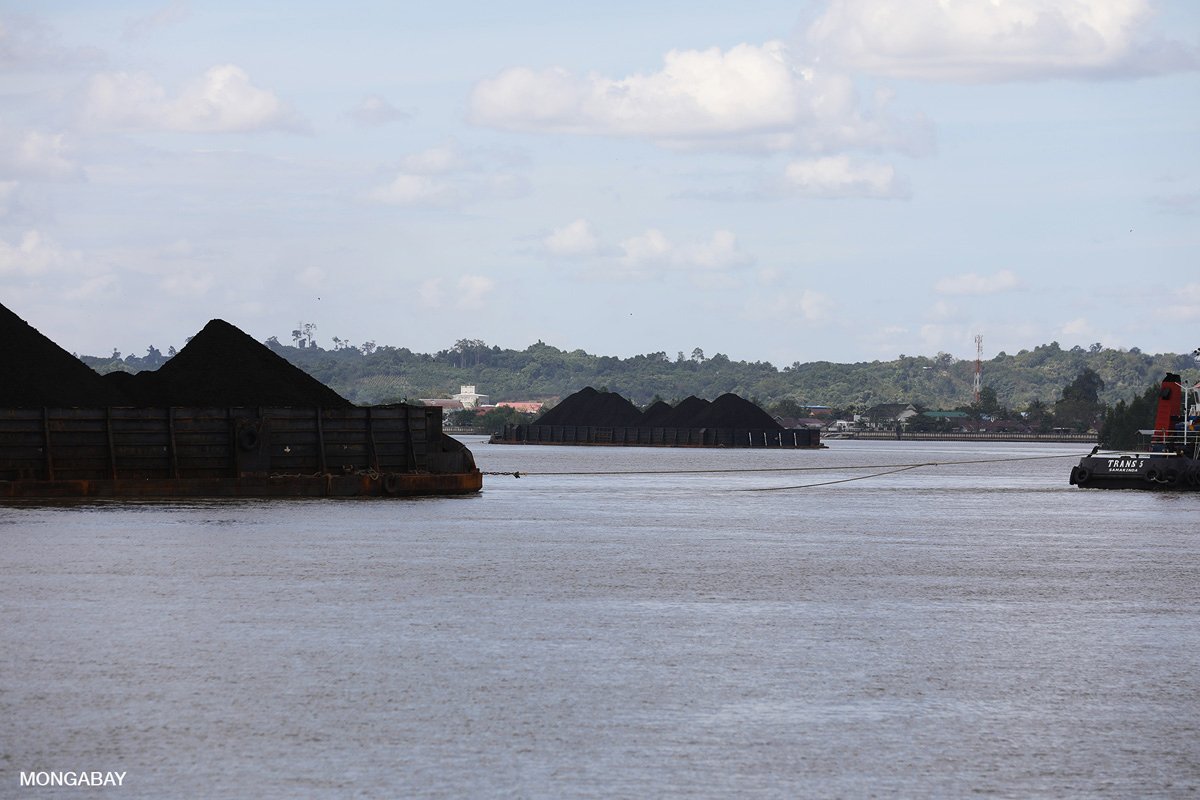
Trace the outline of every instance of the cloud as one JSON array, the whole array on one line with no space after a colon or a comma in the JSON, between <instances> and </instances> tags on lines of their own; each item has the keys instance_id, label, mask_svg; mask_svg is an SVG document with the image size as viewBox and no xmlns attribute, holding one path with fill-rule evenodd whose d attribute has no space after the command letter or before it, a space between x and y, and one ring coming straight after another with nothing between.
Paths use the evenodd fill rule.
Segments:
<instances>
[{"instance_id":1,"label":"cloud","mask_svg":"<svg viewBox=\"0 0 1200 800\"><path fill-rule=\"evenodd\" d=\"M750 262L750 258L739 250L734 234L726 230L715 231L709 241L690 244L679 245L672 242L659 230L651 229L640 235L625 240L619 245L622 253L619 259L620 264L633 274L645 274L670 270L679 270L691 272L718 272L745 265Z\"/></svg>"},{"instance_id":2,"label":"cloud","mask_svg":"<svg viewBox=\"0 0 1200 800\"><path fill-rule=\"evenodd\" d=\"M582 77L556 67L540 70L515 66L477 84L472 94L469 117L477 124L511 130L649 138L661 144L679 147L730 147L777 151L791 149L820 150L846 146L890 147L917 150L926 146L928 137L922 125L902 125L886 116L886 96L876 96L877 110L864 111L852 80L843 75L833 75L796 62L784 44L773 40L762 45L740 44L729 49L673 50L666 54L660 71L615 79L594 74Z\"/></svg>"},{"instance_id":3,"label":"cloud","mask_svg":"<svg viewBox=\"0 0 1200 800\"><path fill-rule=\"evenodd\" d=\"M934 291L940 294L951 295L986 295L1009 291L1019 288L1021 284L1016 275L1009 270L1002 270L989 276L982 276L975 273L968 273L943 279L935 284Z\"/></svg>"},{"instance_id":4,"label":"cloud","mask_svg":"<svg viewBox=\"0 0 1200 800\"><path fill-rule=\"evenodd\" d=\"M457 280L456 308L470 310L482 308L495 286L495 282L491 279L484 276L474 275L464 275Z\"/></svg>"},{"instance_id":5,"label":"cloud","mask_svg":"<svg viewBox=\"0 0 1200 800\"><path fill-rule=\"evenodd\" d=\"M463 170L471 164L455 143L448 143L440 146L432 147L418 153L408 155L402 159L401 165L406 172L421 174L443 174Z\"/></svg>"},{"instance_id":6,"label":"cloud","mask_svg":"<svg viewBox=\"0 0 1200 800\"><path fill-rule=\"evenodd\" d=\"M17 206L17 197L20 186L19 181L0 181L0 217L7 217Z\"/></svg>"},{"instance_id":7,"label":"cloud","mask_svg":"<svg viewBox=\"0 0 1200 800\"><path fill-rule=\"evenodd\" d=\"M466 274L458 278L452 295L454 308L462 310L477 310L484 307L495 286L494 280L485 276ZM418 294L424 306L436 309L445 307L447 294L442 277L425 279L418 287Z\"/></svg>"},{"instance_id":8,"label":"cloud","mask_svg":"<svg viewBox=\"0 0 1200 800\"><path fill-rule=\"evenodd\" d=\"M385 99L377 95L370 95L363 99L355 108L348 112L349 116L361 125L373 127L380 126L393 122L412 118L410 114L395 107Z\"/></svg>"},{"instance_id":9,"label":"cloud","mask_svg":"<svg viewBox=\"0 0 1200 800\"><path fill-rule=\"evenodd\" d=\"M234 64L213 66L172 99L152 77L143 73L104 73L93 76L87 88L83 114L84 123L91 127L106 130L154 130L202 133L249 132L264 130L299 130L304 126L292 110L271 92L254 86L246 72Z\"/></svg>"},{"instance_id":10,"label":"cloud","mask_svg":"<svg viewBox=\"0 0 1200 800\"><path fill-rule=\"evenodd\" d=\"M0 131L0 176L33 179L53 180L76 179L82 177L82 170L70 157L70 148L66 136L60 133L46 133L32 130L20 132Z\"/></svg>"},{"instance_id":11,"label":"cloud","mask_svg":"<svg viewBox=\"0 0 1200 800\"><path fill-rule=\"evenodd\" d=\"M593 255L599 251L599 243L588 222L584 219L579 219L561 228L557 229L544 239L543 243L548 253L558 257L579 257Z\"/></svg>"},{"instance_id":12,"label":"cloud","mask_svg":"<svg viewBox=\"0 0 1200 800\"><path fill-rule=\"evenodd\" d=\"M836 307L836 303L828 295L811 289L802 289L798 292L777 292L767 297L761 297L744 307L743 315L746 319L757 320L766 319L782 321L786 324L798 321L811 324L824 322L830 319Z\"/></svg>"},{"instance_id":13,"label":"cloud","mask_svg":"<svg viewBox=\"0 0 1200 800\"><path fill-rule=\"evenodd\" d=\"M1200 321L1200 282L1195 282L1176 289L1164 292L1162 296L1171 298L1169 304L1163 307L1161 311L1165 319L1181 322L1195 322Z\"/></svg>"},{"instance_id":14,"label":"cloud","mask_svg":"<svg viewBox=\"0 0 1200 800\"><path fill-rule=\"evenodd\" d=\"M132 18L126 22L123 37L126 41L133 41L147 38L162 29L178 23L190 16L190 8L188 3L181 0L173 0L173 2L154 10L147 14Z\"/></svg>"},{"instance_id":15,"label":"cloud","mask_svg":"<svg viewBox=\"0 0 1200 800\"><path fill-rule=\"evenodd\" d=\"M14 245L0 238L0 276L23 276L30 277L43 275L64 268L70 268L81 262L79 253L66 250L50 239L44 236L37 230L29 230L22 237L20 242Z\"/></svg>"},{"instance_id":16,"label":"cloud","mask_svg":"<svg viewBox=\"0 0 1200 800\"><path fill-rule=\"evenodd\" d=\"M398 174L388 183L373 190L369 196L372 200L389 205L447 205L456 202L458 198L453 188L446 183L424 175L416 175L402 172Z\"/></svg>"},{"instance_id":17,"label":"cloud","mask_svg":"<svg viewBox=\"0 0 1200 800\"><path fill-rule=\"evenodd\" d=\"M49 26L27 15L5 14L0 19L0 70L9 71L58 69L89 65L103 61L104 56L98 49L90 47L67 47L58 43L54 32Z\"/></svg>"},{"instance_id":18,"label":"cloud","mask_svg":"<svg viewBox=\"0 0 1200 800\"><path fill-rule=\"evenodd\" d=\"M811 160L794 161L787 166L785 174L789 186L794 192L805 196L827 198L861 197L878 198L904 198L909 196L909 191L896 176L894 168L890 165L874 163L855 163L845 156L835 156Z\"/></svg>"},{"instance_id":19,"label":"cloud","mask_svg":"<svg viewBox=\"0 0 1200 800\"><path fill-rule=\"evenodd\" d=\"M833 0L824 13L807 28L806 39L825 64L889 77L972 83L1069 77L1119 77L1196 69L1200 62L1195 45L1151 39L1145 31L1151 11L1147 0Z\"/></svg>"},{"instance_id":20,"label":"cloud","mask_svg":"<svg viewBox=\"0 0 1200 800\"><path fill-rule=\"evenodd\" d=\"M466 202L501 197L516 197L528 191L528 184L522 177L506 170L505 165L485 152L468 154L455 142L448 143L405 156L400 161L400 169L392 179L369 192L368 197L376 202L392 205L419 206L456 206Z\"/></svg>"}]
</instances>

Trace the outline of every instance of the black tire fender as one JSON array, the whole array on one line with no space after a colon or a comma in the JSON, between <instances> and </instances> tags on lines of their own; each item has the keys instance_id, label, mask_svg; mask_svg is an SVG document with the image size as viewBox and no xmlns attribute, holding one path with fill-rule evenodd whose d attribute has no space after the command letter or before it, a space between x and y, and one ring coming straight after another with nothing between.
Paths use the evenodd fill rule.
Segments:
<instances>
[{"instance_id":1,"label":"black tire fender","mask_svg":"<svg viewBox=\"0 0 1200 800\"><path fill-rule=\"evenodd\" d=\"M1145 476L1147 481L1156 482L1160 480L1160 471L1156 468L1150 468L1147 472Z\"/></svg>"},{"instance_id":2,"label":"black tire fender","mask_svg":"<svg viewBox=\"0 0 1200 800\"><path fill-rule=\"evenodd\" d=\"M1091 473L1087 467L1080 466L1076 468L1075 474L1073 477L1073 482L1077 485L1081 485L1087 482L1091 478Z\"/></svg>"},{"instance_id":3,"label":"black tire fender","mask_svg":"<svg viewBox=\"0 0 1200 800\"><path fill-rule=\"evenodd\" d=\"M260 436L258 428L254 426L248 426L241 429L237 435L237 441L239 448L245 451L252 451L258 448L260 440Z\"/></svg>"},{"instance_id":4,"label":"black tire fender","mask_svg":"<svg viewBox=\"0 0 1200 800\"><path fill-rule=\"evenodd\" d=\"M398 474L394 473L386 473L382 479L382 486L385 493L389 495L394 495L400 490L400 478Z\"/></svg>"}]
</instances>

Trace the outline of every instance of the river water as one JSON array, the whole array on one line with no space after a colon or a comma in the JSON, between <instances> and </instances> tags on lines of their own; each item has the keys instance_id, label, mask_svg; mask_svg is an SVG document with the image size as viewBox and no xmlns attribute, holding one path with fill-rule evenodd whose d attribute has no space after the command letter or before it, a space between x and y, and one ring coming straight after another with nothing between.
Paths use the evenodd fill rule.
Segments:
<instances>
[{"instance_id":1,"label":"river water","mask_svg":"<svg viewBox=\"0 0 1200 800\"><path fill-rule=\"evenodd\" d=\"M1196 797L1200 787L1200 496L1070 488L1068 472L1079 446L836 441L827 450L786 452L496 446L467 437L482 470L525 474L488 476L481 496L403 501L196 502L0 508L0 797L78 796L79 789L20 789L21 771L124 771L120 789L88 789L89 795L147 798L439 797ZM789 468L792 472L687 472ZM882 474L913 463L941 464Z\"/></svg>"}]
</instances>

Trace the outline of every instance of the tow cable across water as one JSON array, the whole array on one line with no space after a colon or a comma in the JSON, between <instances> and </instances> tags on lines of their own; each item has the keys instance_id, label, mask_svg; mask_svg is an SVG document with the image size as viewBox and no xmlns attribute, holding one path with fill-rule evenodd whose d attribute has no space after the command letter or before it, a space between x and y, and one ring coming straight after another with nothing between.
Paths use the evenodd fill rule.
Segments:
<instances>
[{"instance_id":1,"label":"tow cable across water","mask_svg":"<svg viewBox=\"0 0 1200 800\"><path fill-rule=\"evenodd\" d=\"M672 475L698 475L805 472L816 471L835 471L882 470L870 474L835 480L794 486L736 489L731 491L750 492L781 491L821 487L885 476L919 468L979 464L985 464L1071 458L1077 459L1086 454L1065 454L1059 455L921 462L905 464L886 464L785 467L711 469L651 470L573 471L548 471L544 472L528 471L483 471L484 476L537 477L639 476Z\"/></svg>"}]
</instances>

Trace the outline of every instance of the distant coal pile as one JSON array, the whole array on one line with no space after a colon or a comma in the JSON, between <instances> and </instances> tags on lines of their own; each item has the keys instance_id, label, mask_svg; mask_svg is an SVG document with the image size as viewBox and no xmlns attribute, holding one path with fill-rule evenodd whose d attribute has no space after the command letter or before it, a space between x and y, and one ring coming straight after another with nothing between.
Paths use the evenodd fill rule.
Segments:
<instances>
[{"instance_id":1,"label":"distant coal pile","mask_svg":"<svg viewBox=\"0 0 1200 800\"><path fill-rule=\"evenodd\" d=\"M688 397L673 408L665 402L658 401L639 414L634 406L628 400L613 393L603 392L588 387L568 397L537 420L533 425L552 426L563 425L603 427L656 428L729 428L759 430L780 430L781 426L769 415L756 405L734 394L725 394L712 402L693 396Z\"/></svg>"},{"instance_id":2,"label":"distant coal pile","mask_svg":"<svg viewBox=\"0 0 1200 800\"><path fill-rule=\"evenodd\" d=\"M663 427L685 428L696 427L693 423L695 419L707 409L709 405L708 401L695 396L689 396L673 408L671 412L662 419L659 424Z\"/></svg>"},{"instance_id":3,"label":"distant coal pile","mask_svg":"<svg viewBox=\"0 0 1200 800\"><path fill-rule=\"evenodd\" d=\"M0 382L0 407L78 407L120 405L125 402L121 391L102 380L101 376L39 332L4 306L0 304L0 336L5 343L2 365L4 377Z\"/></svg>"},{"instance_id":4,"label":"distant coal pile","mask_svg":"<svg viewBox=\"0 0 1200 800\"><path fill-rule=\"evenodd\" d=\"M662 427L662 422L673 410L672 406L664 401L660 400L652 404L644 410L637 424L640 427Z\"/></svg>"},{"instance_id":5,"label":"distant coal pile","mask_svg":"<svg viewBox=\"0 0 1200 800\"><path fill-rule=\"evenodd\" d=\"M182 350L156 371L139 373L131 378L119 377L112 379L138 406L319 406L329 408L347 408L353 405L332 390L229 323L214 318Z\"/></svg>"},{"instance_id":6,"label":"distant coal pile","mask_svg":"<svg viewBox=\"0 0 1200 800\"><path fill-rule=\"evenodd\" d=\"M691 427L710 428L738 428L772 430L781 430L782 428L772 417L756 405L732 393L727 393L720 396L693 419Z\"/></svg>"},{"instance_id":7,"label":"distant coal pile","mask_svg":"<svg viewBox=\"0 0 1200 800\"><path fill-rule=\"evenodd\" d=\"M569 396L552 409L543 414L534 424L539 425L558 425L612 427L627 427L636 426L642 413L627 399L617 394L609 392L600 392L590 387L585 388Z\"/></svg>"}]
</instances>

